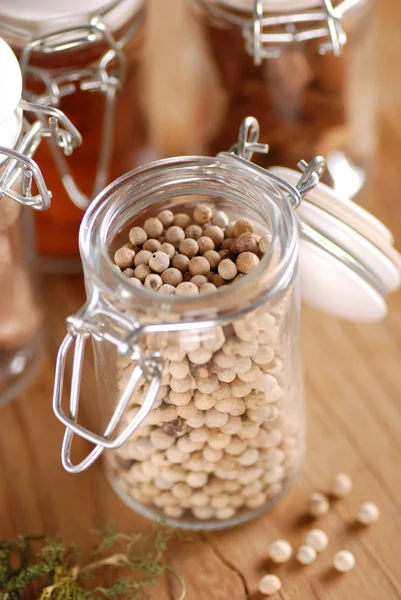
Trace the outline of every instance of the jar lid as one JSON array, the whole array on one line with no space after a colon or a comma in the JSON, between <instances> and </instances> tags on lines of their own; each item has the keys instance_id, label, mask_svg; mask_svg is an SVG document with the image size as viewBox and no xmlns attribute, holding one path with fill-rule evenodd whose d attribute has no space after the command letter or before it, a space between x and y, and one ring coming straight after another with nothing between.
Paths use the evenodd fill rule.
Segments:
<instances>
[{"instance_id":1,"label":"jar lid","mask_svg":"<svg viewBox=\"0 0 401 600\"><path fill-rule=\"evenodd\" d=\"M113 31L123 26L129 19L143 4L145 0L85 0L85 3L80 0L42 0L2 0L0 10L0 19L7 24L20 28L36 36L46 35L57 30L88 24L94 16L101 15L103 23Z\"/></svg>"},{"instance_id":2,"label":"jar lid","mask_svg":"<svg viewBox=\"0 0 401 600\"><path fill-rule=\"evenodd\" d=\"M387 313L386 299L388 294L398 289L401 285L401 255L395 250L391 233L383 224L360 206L339 195L326 185L319 183L303 200L297 210L300 238L300 268L302 297L310 305L323 311L345 319L360 322L373 322L382 319ZM299 181L299 173L290 169L281 167L273 167L270 171L294 185Z\"/></svg>"},{"instance_id":3,"label":"jar lid","mask_svg":"<svg viewBox=\"0 0 401 600\"><path fill-rule=\"evenodd\" d=\"M7 83L1 85L0 102L0 146L4 146L10 148L14 148L18 140L22 125L22 110L18 108L18 104L21 98L22 88L22 78L18 60L8 44L0 37L0 80ZM6 158L0 155L0 165Z\"/></svg>"}]
</instances>

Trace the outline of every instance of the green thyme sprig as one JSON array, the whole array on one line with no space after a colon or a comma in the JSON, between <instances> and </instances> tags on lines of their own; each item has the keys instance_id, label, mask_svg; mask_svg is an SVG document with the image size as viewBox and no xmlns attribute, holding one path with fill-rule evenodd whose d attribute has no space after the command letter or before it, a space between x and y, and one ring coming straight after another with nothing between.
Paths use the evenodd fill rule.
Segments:
<instances>
[{"instance_id":1,"label":"green thyme sprig","mask_svg":"<svg viewBox=\"0 0 401 600\"><path fill-rule=\"evenodd\" d=\"M178 600L183 600L186 591L184 581L164 559L171 532L166 529L154 528L144 534L131 535L118 532L114 526L110 526L104 531L96 532L99 542L96 548L86 555L79 552L75 546L67 546L58 539L41 536L19 536L15 541L0 540L0 600L23 600L31 591L38 600L120 600L124 598L139 599L142 593L156 585L165 573L170 573L180 581L181 591Z\"/></svg>"}]
</instances>

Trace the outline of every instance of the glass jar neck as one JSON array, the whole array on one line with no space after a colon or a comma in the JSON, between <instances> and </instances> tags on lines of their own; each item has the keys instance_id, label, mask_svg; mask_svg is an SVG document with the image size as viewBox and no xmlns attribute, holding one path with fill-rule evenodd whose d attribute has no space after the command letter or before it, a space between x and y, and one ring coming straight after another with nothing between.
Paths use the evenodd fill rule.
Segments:
<instances>
[{"instance_id":1,"label":"glass jar neck","mask_svg":"<svg viewBox=\"0 0 401 600\"><path fill-rule=\"evenodd\" d=\"M248 310L285 288L294 275L297 261L297 227L295 215L289 200L288 192L279 186L272 175L248 161L233 158L229 155L221 155L215 158L203 157L184 157L164 160L147 165L125 175L107 187L91 204L84 217L80 230L79 245L85 274L89 289L98 293L107 302L125 308L146 307L150 310L176 313L178 321L184 313L189 317L210 315L211 310L216 314L222 315L237 312L239 307ZM270 248L253 272L236 283L234 288L229 286L210 296L180 297L156 293L148 289L135 287L117 270L110 257L113 253L113 246L120 235L129 229L135 221L172 207L181 208L200 201L218 204L237 218L249 217L254 219L263 231L268 230L272 236Z\"/></svg>"}]
</instances>

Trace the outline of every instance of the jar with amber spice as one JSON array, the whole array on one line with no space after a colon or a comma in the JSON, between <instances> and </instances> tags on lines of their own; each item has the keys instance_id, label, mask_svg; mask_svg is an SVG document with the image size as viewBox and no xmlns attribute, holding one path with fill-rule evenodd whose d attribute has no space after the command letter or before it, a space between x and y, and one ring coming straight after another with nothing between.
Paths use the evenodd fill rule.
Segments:
<instances>
[{"instance_id":1,"label":"jar with amber spice","mask_svg":"<svg viewBox=\"0 0 401 600\"><path fill-rule=\"evenodd\" d=\"M17 58L4 40L0 38L0 79L3 83L0 95L0 284L1 288L0 301L0 404L14 397L29 381L41 352L43 339L43 313L36 291L33 265L23 225L25 218L31 211L46 211L50 205L51 193L47 188L38 164L32 158L44 138L52 136L56 145L62 147L65 152L71 152L81 141L79 133L58 109L32 104L21 100L22 80ZM32 121L30 125L27 120L29 116Z\"/></svg>"},{"instance_id":2,"label":"jar with amber spice","mask_svg":"<svg viewBox=\"0 0 401 600\"><path fill-rule=\"evenodd\" d=\"M46 0L15 2L7 0L0 7L0 30L19 57L24 83L23 95L26 100L62 109L82 134L84 144L73 156L66 158L52 140L39 148L37 156L47 182L57 200L46 214L35 215L36 245L42 267L47 268L75 268L78 264L78 232L83 213L93 197L111 181L139 164L146 149L146 128L140 111L139 58L143 40L144 0L90 0L83 3L79 0L71 0L67 3L60 0Z\"/></svg>"},{"instance_id":3,"label":"jar with amber spice","mask_svg":"<svg viewBox=\"0 0 401 600\"><path fill-rule=\"evenodd\" d=\"M264 142L270 143L270 151L261 161L262 166L283 165L294 168L300 154L308 161L315 155L324 155L327 161L325 182L336 190L353 198L361 191L369 173L375 145L374 80L373 38L370 0L188 0L190 8L203 35L210 66L215 72L221 88L218 103L203 113L213 115L213 123L205 123L205 136L209 138L207 152L215 152L235 138L236 124L248 114L254 115L260 122Z\"/></svg>"}]
</instances>

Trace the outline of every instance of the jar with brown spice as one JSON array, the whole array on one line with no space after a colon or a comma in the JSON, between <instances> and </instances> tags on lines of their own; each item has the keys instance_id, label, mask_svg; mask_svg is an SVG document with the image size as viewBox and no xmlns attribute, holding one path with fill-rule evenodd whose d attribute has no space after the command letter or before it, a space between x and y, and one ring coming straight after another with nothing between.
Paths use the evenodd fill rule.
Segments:
<instances>
[{"instance_id":1,"label":"jar with brown spice","mask_svg":"<svg viewBox=\"0 0 401 600\"><path fill-rule=\"evenodd\" d=\"M361 191L372 170L375 145L375 110L374 41L371 0L187 0L203 39L208 62L220 89L220 94L214 94L215 104L204 111L205 152L215 152L224 147L235 137L236 124L250 113L260 121L264 141L270 145L269 153L260 160L263 166L281 165L294 168L300 155L307 160L318 154L325 156L327 165L324 181L340 193L355 198Z\"/></svg>"},{"instance_id":2,"label":"jar with brown spice","mask_svg":"<svg viewBox=\"0 0 401 600\"><path fill-rule=\"evenodd\" d=\"M301 360L299 348L300 290L311 304L347 319L372 321L384 318L387 294L401 286L401 261L387 229L359 206L345 198L335 197L330 189L319 182L325 164L321 156L300 164L303 173L283 169L270 172L250 162L252 152L266 150L257 140L257 122L246 119L234 153L223 153L215 157L183 157L155 162L123 176L101 193L86 212L79 236L88 300L81 310L67 320L68 333L58 352L53 405L56 416L66 427L61 456L64 467L71 473L83 471L104 452L107 474L115 490L129 506L148 517L189 529L215 529L239 524L266 511L286 493L296 479L301 466L304 447L304 413ZM96 383L85 403L93 421L90 429L84 426L79 413L81 378L86 375L83 365L85 342L93 341ZM69 350L75 346L69 405L63 408L63 378ZM94 444L88 456L74 464L71 452L74 433Z\"/></svg>"},{"instance_id":3,"label":"jar with brown spice","mask_svg":"<svg viewBox=\"0 0 401 600\"><path fill-rule=\"evenodd\" d=\"M0 403L4 403L20 391L32 375L42 344L42 312L33 281L33 266L23 229L23 221L30 210L43 211L49 209L51 194L47 188L38 165L31 158L45 137L54 136L55 142L69 152L81 141L77 131L60 111L28 103L21 100L22 80L18 62L10 47L0 37L0 79L3 83L0 96L0 283L2 291L0 298ZM30 126L26 120L28 115L33 118Z\"/></svg>"},{"instance_id":4,"label":"jar with brown spice","mask_svg":"<svg viewBox=\"0 0 401 600\"><path fill-rule=\"evenodd\" d=\"M26 100L61 109L82 133L83 145L73 156L65 158L52 141L40 147L37 155L45 178L57 199L49 211L35 216L36 247L43 268L75 268L79 265L78 254L78 232L83 213L92 198L111 181L146 160L147 144L146 128L140 107L141 86L139 71L139 59L143 44L144 0L71 0L67 3L59 0L42 0L17 2L7 0L0 5L0 30L19 57L24 81L23 96Z\"/></svg>"}]
</instances>

